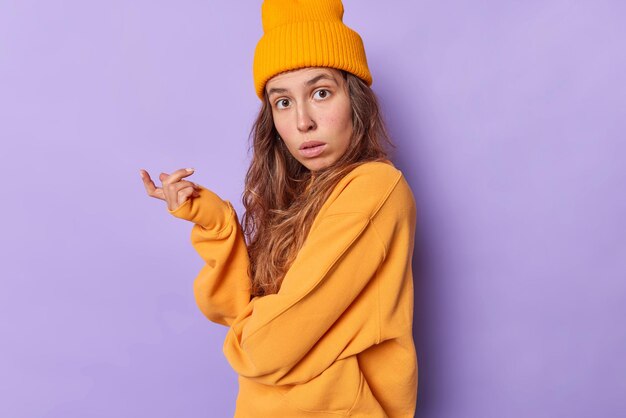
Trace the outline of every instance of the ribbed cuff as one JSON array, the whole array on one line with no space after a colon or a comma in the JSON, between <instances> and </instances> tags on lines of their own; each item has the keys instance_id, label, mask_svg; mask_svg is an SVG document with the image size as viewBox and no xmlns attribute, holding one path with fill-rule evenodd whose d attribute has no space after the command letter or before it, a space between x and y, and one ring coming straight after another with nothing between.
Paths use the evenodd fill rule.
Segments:
<instances>
[{"instance_id":1,"label":"ribbed cuff","mask_svg":"<svg viewBox=\"0 0 626 418\"><path fill-rule=\"evenodd\" d=\"M166 210L175 217L189 221L199 225L208 230L218 232L224 229L228 222L234 210L230 201L221 199L218 195L206 188L199 186L199 197L189 197L184 203L174 210Z\"/></svg>"}]
</instances>

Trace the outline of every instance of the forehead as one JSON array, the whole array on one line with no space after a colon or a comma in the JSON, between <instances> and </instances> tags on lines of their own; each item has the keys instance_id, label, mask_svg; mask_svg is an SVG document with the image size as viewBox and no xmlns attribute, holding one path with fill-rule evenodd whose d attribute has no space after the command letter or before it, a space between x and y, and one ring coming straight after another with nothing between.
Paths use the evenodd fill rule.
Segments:
<instances>
[{"instance_id":1,"label":"forehead","mask_svg":"<svg viewBox=\"0 0 626 418\"><path fill-rule=\"evenodd\" d=\"M321 75L326 75L338 83L337 70L333 68L319 67L308 67L305 68L287 71L276 75L269 80L266 84L266 88L268 89L272 87L283 87L303 85L308 81Z\"/></svg>"}]
</instances>

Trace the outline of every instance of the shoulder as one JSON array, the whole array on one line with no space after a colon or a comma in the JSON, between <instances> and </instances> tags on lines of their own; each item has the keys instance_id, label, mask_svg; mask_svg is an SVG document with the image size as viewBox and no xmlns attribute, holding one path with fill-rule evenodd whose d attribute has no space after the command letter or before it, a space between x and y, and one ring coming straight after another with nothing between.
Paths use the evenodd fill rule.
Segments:
<instances>
[{"instance_id":1,"label":"shoulder","mask_svg":"<svg viewBox=\"0 0 626 418\"><path fill-rule=\"evenodd\" d=\"M385 162L383 161L369 161L359 165L347 174L343 179L361 177L371 175L396 177L400 172L390 161Z\"/></svg>"},{"instance_id":2,"label":"shoulder","mask_svg":"<svg viewBox=\"0 0 626 418\"><path fill-rule=\"evenodd\" d=\"M403 173L390 162L372 161L361 164L344 176L335 187L322 209L328 215L343 213L361 213L372 218L384 204L403 205L413 205L413 196Z\"/></svg>"}]
</instances>

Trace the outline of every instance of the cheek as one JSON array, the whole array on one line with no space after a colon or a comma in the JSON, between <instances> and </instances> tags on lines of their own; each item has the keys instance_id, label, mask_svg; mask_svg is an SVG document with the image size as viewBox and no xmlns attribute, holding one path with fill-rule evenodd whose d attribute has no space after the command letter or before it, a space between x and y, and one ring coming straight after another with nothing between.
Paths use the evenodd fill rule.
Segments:
<instances>
[{"instance_id":1,"label":"cheek","mask_svg":"<svg viewBox=\"0 0 626 418\"><path fill-rule=\"evenodd\" d=\"M352 126L352 112L349 100L346 98L342 98L345 99L340 102L333 113L334 115L334 122L338 130L344 131Z\"/></svg>"},{"instance_id":2,"label":"cheek","mask_svg":"<svg viewBox=\"0 0 626 418\"><path fill-rule=\"evenodd\" d=\"M278 117L277 119L275 116L274 121L274 125L280 136L284 138L288 138L293 135L292 130L293 132L293 127L283 118Z\"/></svg>"},{"instance_id":3,"label":"cheek","mask_svg":"<svg viewBox=\"0 0 626 418\"><path fill-rule=\"evenodd\" d=\"M352 120L351 109L349 104L347 108L345 107L336 113L340 115L339 117L335 117L333 122L336 130L343 136L349 137L352 132Z\"/></svg>"},{"instance_id":4,"label":"cheek","mask_svg":"<svg viewBox=\"0 0 626 418\"><path fill-rule=\"evenodd\" d=\"M281 138L281 140L288 149L293 150L295 146L292 142L292 138L297 137L298 136L294 134L293 129L288 123L279 119L274 119L274 125L278 133Z\"/></svg>"},{"instance_id":5,"label":"cheek","mask_svg":"<svg viewBox=\"0 0 626 418\"><path fill-rule=\"evenodd\" d=\"M326 126L332 131L339 135L343 134L347 131L350 132L352 127L352 120L350 111L349 109L347 114L345 109L339 109L329 113L327 117L326 116L321 122Z\"/></svg>"},{"instance_id":6,"label":"cheek","mask_svg":"<svg viewBox=\"0 0 626 418\"><path fill-rule=\"evenodd\" d=\"M273 114L273 123L275 128L278 132L280 135L284 130L283 125L279 117L278 119L275 114L274 116Z\"/></svg>"}]
</instances>

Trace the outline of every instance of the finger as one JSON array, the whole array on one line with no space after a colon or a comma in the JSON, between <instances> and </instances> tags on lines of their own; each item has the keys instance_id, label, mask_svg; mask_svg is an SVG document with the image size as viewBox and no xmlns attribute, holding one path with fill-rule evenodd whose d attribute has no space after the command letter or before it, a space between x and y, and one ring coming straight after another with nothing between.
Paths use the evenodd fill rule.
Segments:
<instances>
[{"instance_id":1,"label":"finger","mask_svg":"<svg viewBox=\"0 0 626 418\"><path fill-rule=\"evenodd\" d=\"M169 174L165 173L161 173L159 177L162 183L169 177ZM199 188L200 186L193 182L189 182L195 186L193 187L195 187Z\"/></svg>"},{"instance_id":2,"label":"finger","mask_svg":"<svg viewBox=\"0 0 626 418\"><path fill-rule=\"evenodd\" d=\"M199 197L199 189L195 187L193 183L186 181L182 180L175 184L177 187L176 191L177 199L178 203L182 204L183 202L181 199L181 191L188 193L193 197Z\"/></svg>"},{"instance_id":3,"label":"finger","mask_svg":"<svg viewBox=\"0 0 626 418\"><path fill-rule=\"evenodd\" d=\"M165 179L162 182L162 186L166 201L168 202L168 207L176 206L179 202L178 196L178 192L181 187L186 187L188 182L186 181L181 181L181 179L190 175L193 173L193 169L180 169L169 175L166 173L161 173L161 177Z\"/></svg>"},{"instance_id":4,"label":"finger","mask_svg":"<svg viewBox=\"0 0 626 418\"><path fill-rule=\"evenodd\" d=\"M180 202L179 201L178 192L185 188L190 188L190 192L192 192L199 189L195 187L193 183L185 180L181 180L173 184L166 183L168 182L163 183L163 190L165 197L166 201L168 201L169 206L173 206Z\"/></svg>"},{"instance_id":5,"label":"finger","mask_svg":"<svg viewBox=\"0 0 626 418\"><path fill-rule=\"evenodd\" d=\"M145 188L148 194L152 193L156 188L156 187L149 174L146 170L140 169L140 174Z\"/></svg>"},{"instance_id":6,"label":"finger","mask_svg":"<svg viewBox=\"0 0 626 418\"><path fill-rule=\"evenodd\" d=\"M179 181L183 178L189 176L194 173L195 170L192 168L188 168L190 169L180 169L175 171L164 180L163 181L164 185L166 183L170 184L175 183ZM163 173L161 174L165 174L167 173Z\"/></svg>"},{"instance_id":7,"label":"finger","mask_svg":"<svg viewBox=\"0 0 626 418\"><path fill-rule=\"evenodd\" d=\"M160 178L161 182L164 182L169 176L169 174L165 173L161 173L159 177L159 180ZM197 184L192 182L190 183L193 183L195 185Z\"/></svg>"},{"instance_id":8,"label":"finger","mask_svg":"<svg viewBox=\"0 0 626 418\"><path fill-rule=\"evenodd\" d=\"M149 174L146 170L140 169L140 173L145 188L148 195L152 197L155 197L160 199L165 200L163 190L155 185L151 178Z\"/></svg>"},{"instance_id":9,"label":"finger","mask_svg":"<svg viewBox=\"0 0 626 418\"><path fill-rule=\"evenodd\" d=\"M181 205L187 201L194 192L194 188L189 186L182 189L177 192L177 200L175 204L176 208L177 208ZM170 209L173 210L175 209Z\"/></svg>"},{"instance_id":10,"label":"finger","mask_svg":"<svg viewBox=\"0 0 626 418\"><path fill-rule=\"evenodd\" d=\"M181 180L177 182L166 186L167 187L175 194L176 193L182 189L188 187L192 188L194 190L199 190L199 188L195 183L184 180Z\"/></svg>"},{"instance_id":11,"label":"finger","mask_svg":"<svg viewBox=\"0 0 626 418\"><path fill-rule=\"evenodd\" d=\"M178 195L179 203L181 204L189 198L194 192L193 188L189 187L179 190Z\"/></svg>"},{"instance_id":12,"label":"finger","mask_svg":"<svg viewBox=\"0 0 626 418\"><path fill-rule=\"evenodd\" d=\"M170 176L166 173L161 173L159 177L162 182ZM195 187L198 188L200 187L197 183L191 182L187 180L187 181Z\"/></svg>"},{"instance_id":13,"label":"finger","mask_svg":"<svg viewBox=\"0 0 626 418\"><path fill-rule=\"evenodd\" d=\"M161 188L157 188L154 193L149 196L165 201L166 201L165 195L162 189Z\"/></svg>"}]
</instances>

